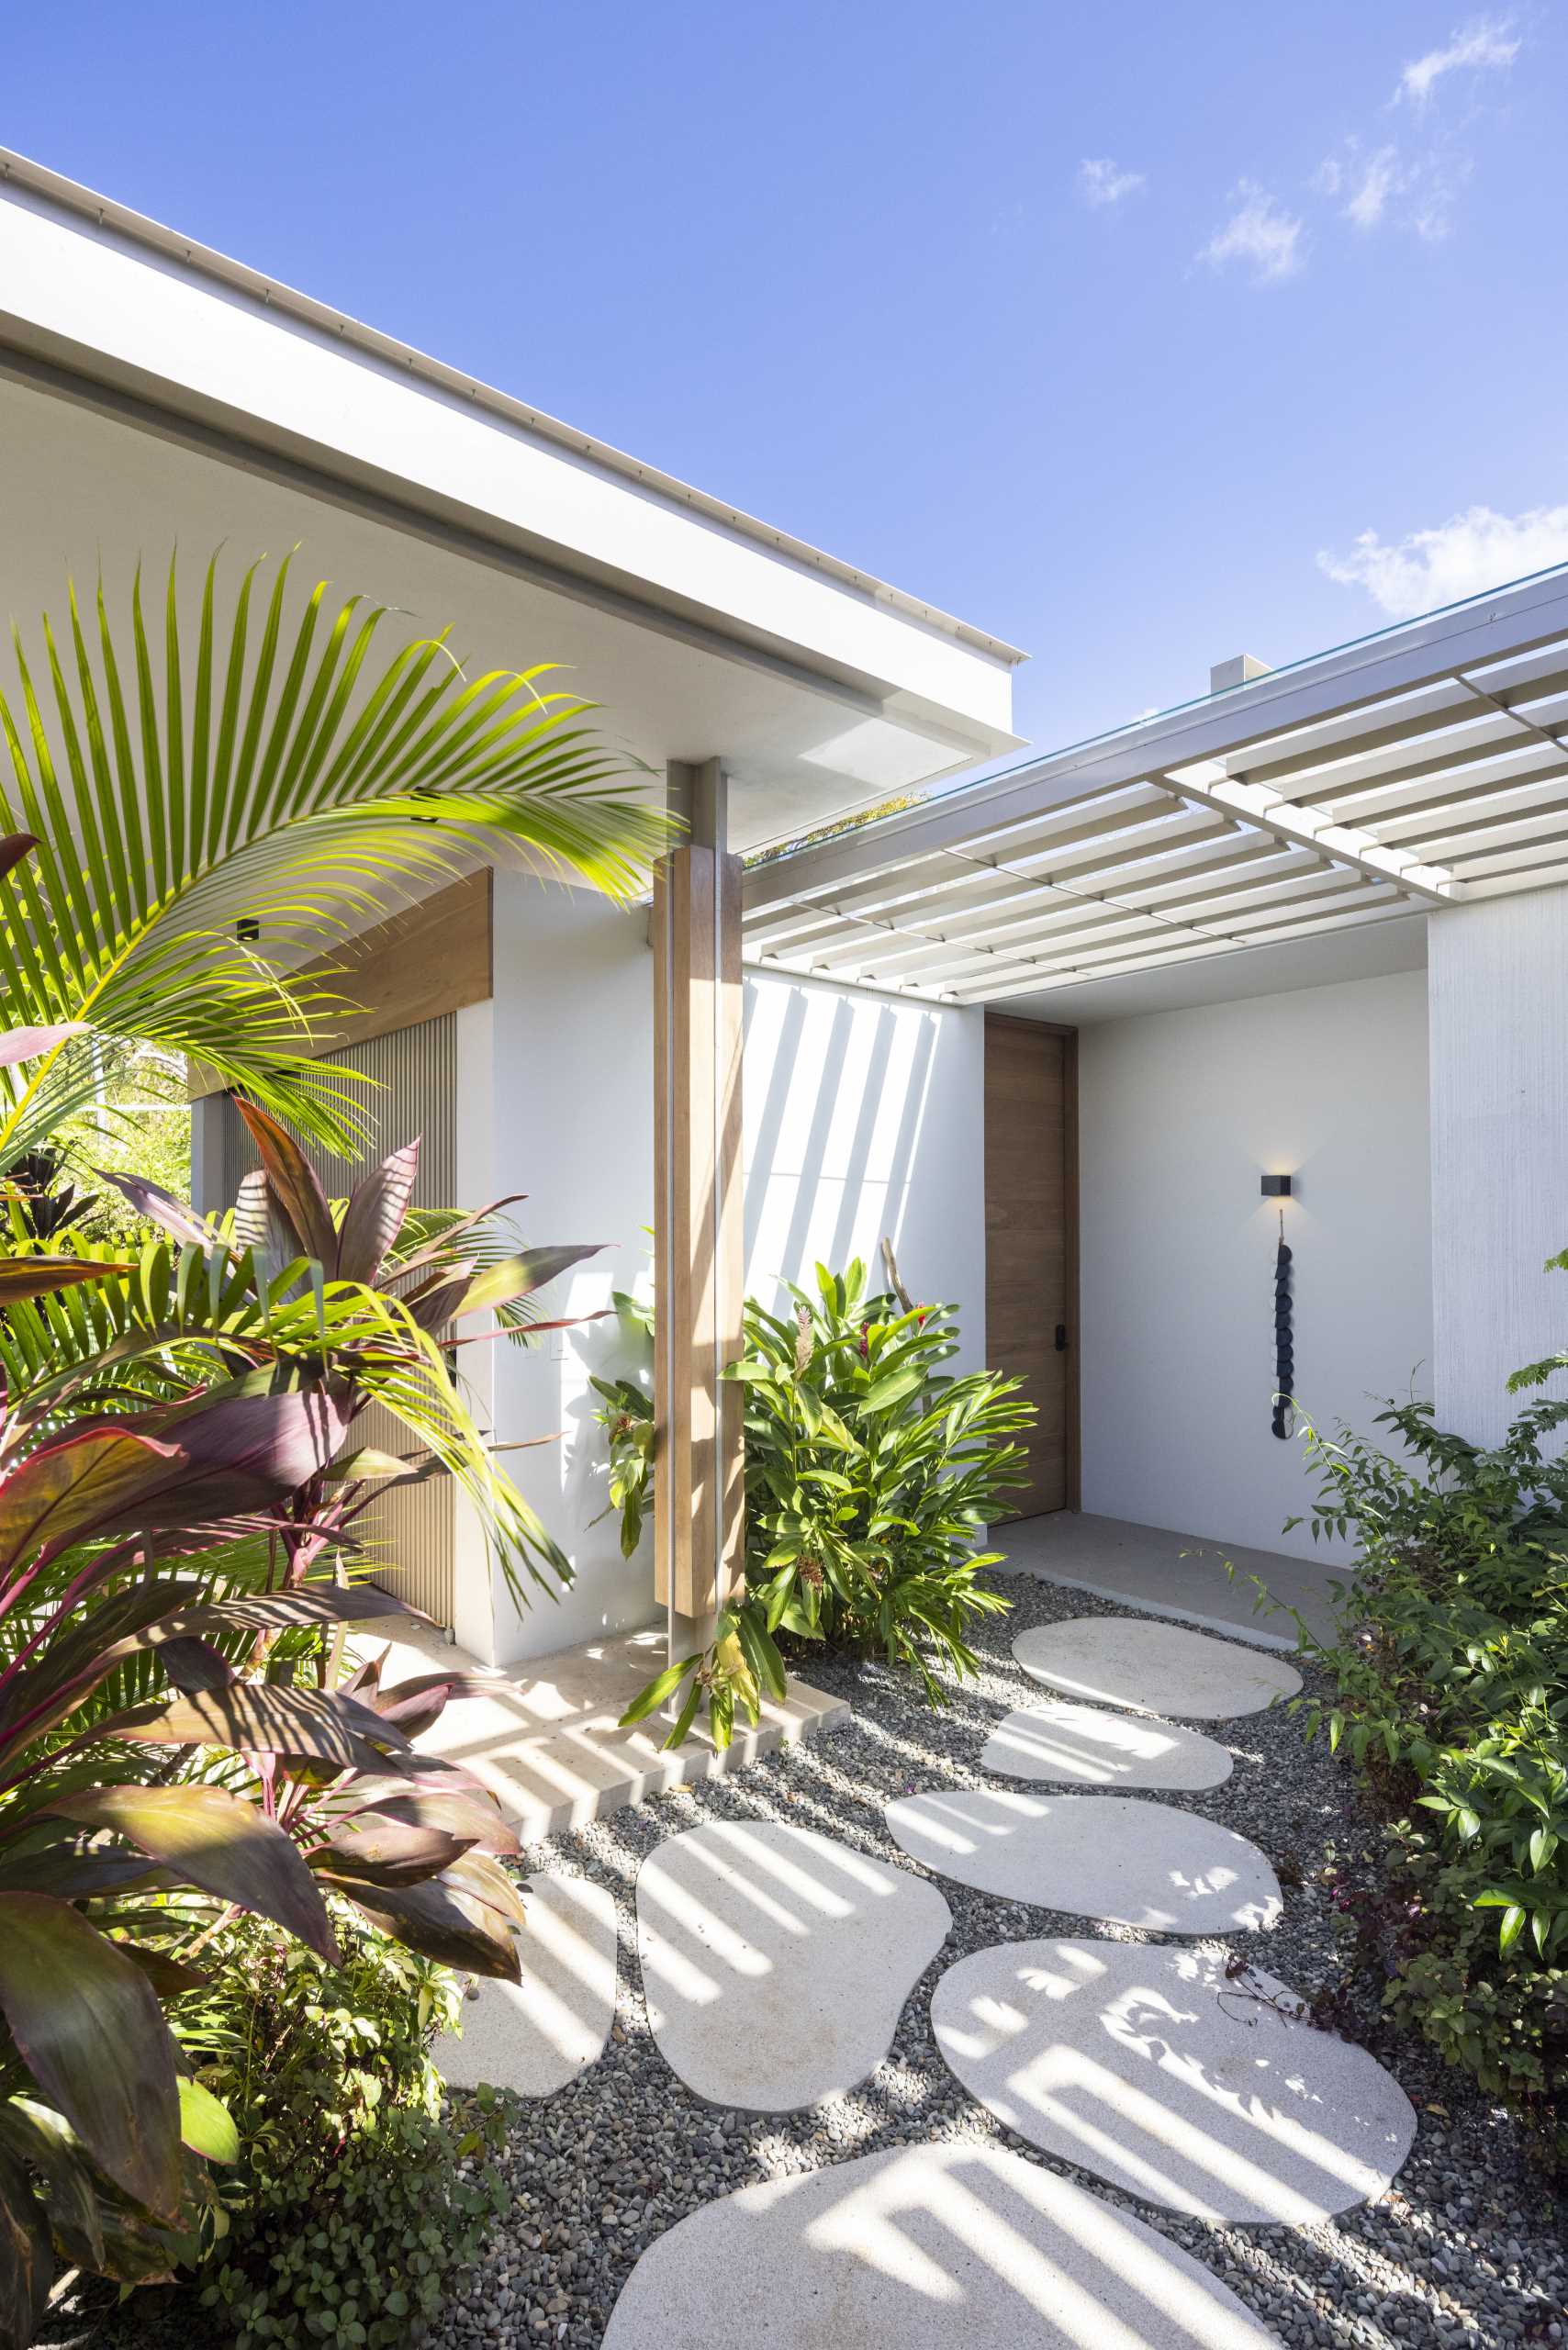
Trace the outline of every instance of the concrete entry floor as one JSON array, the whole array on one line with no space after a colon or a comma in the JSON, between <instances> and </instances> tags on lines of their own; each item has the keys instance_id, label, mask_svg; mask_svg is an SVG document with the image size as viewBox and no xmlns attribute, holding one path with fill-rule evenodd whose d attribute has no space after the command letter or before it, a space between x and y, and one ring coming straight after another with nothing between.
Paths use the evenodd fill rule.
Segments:
<instances>
[{"instance_id":1,"label":"concrete entry floor","mask_svg":"<svg viewBox=\"0 0 1568 2350\"><path fill-rule=\"evenodd\" d=\"M1348 1579L1352 1569L1082 1513L1064 1511L993 1527L992 1545L1006 1553L1005 1572L1020 1572L1118 1601L1124 1606L1221 1631L1261 1645L1290 1650L1297 1645L1296 1628L1287 1615L1253 1607L1259 1593L1249 1578L1256 1576L1274 1598L1297 1611L1311 1632L1325 1639L1332 1631L1331 1583ZM1237 1569L1234 1582L1226 1572L1226 1561Z\"/></svg>"},{"instance_id":2,"label":"concrete entry floor","mask_svg":"<svg viewBox=\"0 0 1568 2350\"><path fill-rule=\"evenodd\" d=\"M360 1657L388 1648L382 1686L446 1668L484 1684L483 1693L453 1701L420 1743L420 1751L465 1769L490 1790L524 1846L568 1830L696 1778L722 1776L811 1733L848 1721L848 1704L793 1677L782 1704L766 1698L755 1729L738 1718L732 1745L721 1752L699 1727L675 1752L660 1751L669 1721L656 1715L629 1731L619 1729L619 1718L666 1660L663 1625L630 1634L610 1635L509 1669L487 1667L451 1643L432 1625L393 1619L398 1635L388 1641L383 1618L353 1628L353 1649Z\"/></svg>"}]
</instances>

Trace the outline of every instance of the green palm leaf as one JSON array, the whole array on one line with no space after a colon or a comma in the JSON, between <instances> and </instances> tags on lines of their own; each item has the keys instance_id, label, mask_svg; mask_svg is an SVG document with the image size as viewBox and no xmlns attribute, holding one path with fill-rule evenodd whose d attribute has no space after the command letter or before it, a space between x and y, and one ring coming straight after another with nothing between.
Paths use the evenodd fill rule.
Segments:
<instances>
[{"instance_id":1,"label":"green palm leaf","mask_svg":"<svg viewBox=\"0 0 1568 2350\"><path fill-rule=\"evenodd\" d=\"M319 973L322 952L406 899L509 850L547 874L576 877L623 901L640 893L668 830L637 761L614 755L583 722L590 705L547 684L547 667L467 676L441 636L382 644L388 611L353 595L333 608L322 581L300 603L285 557L261 597L258 564L246 571L225 614L214 557L203 583L193 655L173 562L159 619L150 629L138 573L126 618L112 621L101 580L90 624L69 587L64 632L45 615L34 647L15 632L16 688L0 692L0 834L34 835L36 853L0 869L0 984L6 1027L82 1023L84 1030L37 1061L0 1069L0 1167L34 1147L94 1092L98 1055L135 1041L185 1054L330 1147L351 1147L360 1128L352 1078L318 1059L343 1000Z\"/></svg>"}]
</instances>

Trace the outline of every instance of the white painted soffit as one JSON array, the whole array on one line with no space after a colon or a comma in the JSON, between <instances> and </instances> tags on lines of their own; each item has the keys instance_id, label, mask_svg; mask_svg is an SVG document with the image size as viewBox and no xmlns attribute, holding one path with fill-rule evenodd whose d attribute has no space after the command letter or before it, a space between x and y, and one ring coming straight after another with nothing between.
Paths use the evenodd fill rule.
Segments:
<instances>
[{"instance_id":1,"label":"white painted soffit","mask_svg":"<svg viewBox=\"0 0 1568 2350\"><path fill-rule=\"evenodd\" d=\"M745 885L745 955L751 963L951 1003L989 1003L1363 926L1460 901L1568 882L1568 567L1525 581L927 801L920 808L751 869Z\"/></svg>"},{"instance_id":2,"label":"white painted soffit","mask_svg":"<svg viewBox=\"0 0 1568 2350\"><path fill-rule=\"evenodd\" d=\"M788 666L791 673L859 689L891 728L929 734L924 777L1020 744L1011 721L1011 671L1025 655L1015 648L360 322L2 147L0 151L0 351L151 401L168 412L488 534L600 587Z\"/></svg>"}]
</instances>

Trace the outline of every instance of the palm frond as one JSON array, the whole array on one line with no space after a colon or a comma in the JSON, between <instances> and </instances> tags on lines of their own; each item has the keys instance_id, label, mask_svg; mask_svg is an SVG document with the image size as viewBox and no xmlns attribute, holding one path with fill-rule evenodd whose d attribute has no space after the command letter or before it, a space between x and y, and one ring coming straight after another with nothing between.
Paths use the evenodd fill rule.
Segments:
<instances>
[{"instance_id":1,"label":"palm frond","mask_svg":"<svg viewBox=\"0 0 1568 2350\"><path fill-rule=\"evenodd\" d=\"M615 754L584 723L591 705L552 684L549 666L467 676L442 634L386 643L391 614L356 595L333 603L324 581L301 599L290 588L291 558L245 570L227 607L215 556L204 575L193 652L174 563L151 623L138 571L126 613L112 619L102 579L89 618L68 583L62 632L44 614L33 645L14 632L15 689L0 692L0 832L34 835L35 854L0 872L0 981L9 1025L85 1022L89 1036L0 1074L0 1166L41 1142L83 1101L92 1038L143 1042L188 1056L324 1143L344 1148L358 1133L353 1079L319 1060L344 998L319 968L334 943L432 885L509 852L546 875L577 878L623 901L639 893L669 831L638 760Z\"/></svg>"}]
</instances>

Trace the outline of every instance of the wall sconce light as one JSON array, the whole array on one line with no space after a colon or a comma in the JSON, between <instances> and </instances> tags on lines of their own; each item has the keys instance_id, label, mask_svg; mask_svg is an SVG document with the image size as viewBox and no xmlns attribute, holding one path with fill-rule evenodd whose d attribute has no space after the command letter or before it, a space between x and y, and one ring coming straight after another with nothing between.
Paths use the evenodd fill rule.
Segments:
<instances>
[{"instance_id":1,"label":"wall sconce light","mask_svg":"<svg viewBox=\"0 0 1568 2350\"><path fill-rule=\"evenodd\" d=\"M1284 1237L1282 1203L1293 1196L1293 1177L1288 1173L1262 1174L1261 1195L1280 1203L1280 1232L1274 1275L1275 1382L1271 1425L1274 1438L1288 1440L1294 1429L1294 1304L1292 1273L1293 1253Z\"/></svg>"}]
</instances>

